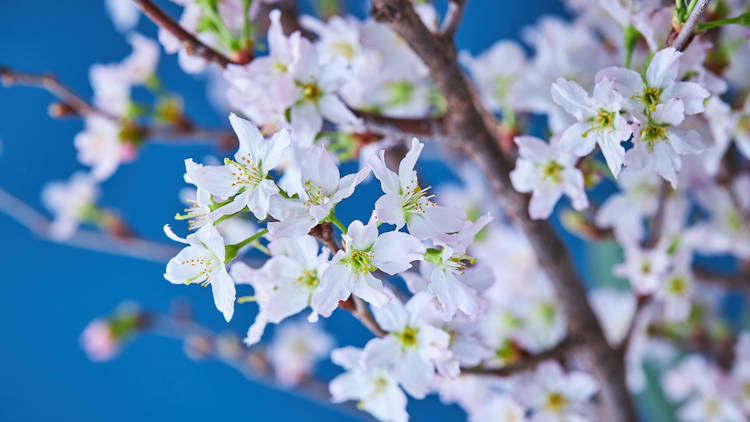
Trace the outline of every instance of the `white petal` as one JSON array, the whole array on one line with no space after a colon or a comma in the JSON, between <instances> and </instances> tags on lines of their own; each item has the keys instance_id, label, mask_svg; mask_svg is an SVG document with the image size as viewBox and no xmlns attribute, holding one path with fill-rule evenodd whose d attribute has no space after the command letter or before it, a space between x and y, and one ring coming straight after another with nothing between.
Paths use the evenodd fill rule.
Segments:
<instances>
[{"instance_id":1,"label":"white petal","mask_svg":"<svg viewBox=\"0 0 750 422\"><path fill-rule=\"evenodd\" d=\"M591 153L595 148L597 135L589 122L579 122L572 125L564 131L557 145L564 150L573 154L579 157L585 156Z\"/></svg>"},{"instance_id":2,"label":"white petal","mask_svg":"<svg viewBox=\"0 0 750 422\"><path fill-rule=\"evenodd\" d=\"M390 275L393 275L405 271L411 267L411 262L422 259L426 250L423 244L415 237L405 233L393 231L380 235L375 242L373 248L374 257L373 261L378 268Z\"/></svg>"},{"instance_id":3,"label":"white petal","mask_svg":"<svg viewBox=\"0 0 750 422\"><path fill-rule=\"evenodd\" d=\"M646 72L646 79L651 87L663 88L669 85L675 81L679 72L679 60L682 53L671 47L668 47L656 53L653 57Z\"/></svg>"},{"instance_id":4,"label":"white petal","mask_svg":"<svg viewBox=\"0 0 750 422\"><path fill-rule=\"evenodd\" d=\"M588 94L579 84L574 81L569 81L559 77L551 86L551 96L556 103L564 108L567 112L571 114L580 122L595 114L595 111L591 108Z\"/></svg>"},{"instance_id":5,"label":"white petal","mask_svg":"<svg viewBox=\"0 0 750 422\"><path fill-rule=\"evenodd\" d=\"M378 199L375 204L375 211L379 221L386 223L395 225L397 230L401 229L405 225L406 221L404 215L404 210L402 204L402 196L395 194L385 194Z\"/></svg>"}]
</instances>

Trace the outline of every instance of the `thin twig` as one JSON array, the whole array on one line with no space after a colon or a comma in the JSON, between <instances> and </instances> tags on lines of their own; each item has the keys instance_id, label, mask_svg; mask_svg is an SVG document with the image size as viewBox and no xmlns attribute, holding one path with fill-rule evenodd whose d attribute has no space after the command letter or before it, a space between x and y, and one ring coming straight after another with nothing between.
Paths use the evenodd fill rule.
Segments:
<instances>
[{"instance_id":1,"label":"thin twig","mask_svg":"<svg viewBox=\"0 0 750 422\"><path fill-rule=\"evenodd\" d=\"M681 29L679 34L672 44L672 46L679 51L683 51L687 46L695 30L695 28L698 22L702 17L707 7L711 0L698 0L691 14Z\"/></svg>"},{"instance_id":2,"label":"thin twig","mask_svg":"<svg viewBox=\"0 0 750 422\"><path fill-rule=\"evenodd\" d=\"M55 103L59 107L68 107L68 111L83 117L94 115L100 116L117 123L123 123L119 117L94 106L79 96L61 82L53 75L38 74L16 71L7 67L0 66L0 78L5 86L23 85L41 88L46 90L56 96L62 103ZM194 126L189 120L185 119L187 126L182 128L178 127L143 126L134 125L131 130L146 139L158 141L168 141L172 144L183 142L193 144L197 141L204 141L212 143L218 143L223 146L229 148L236 144L236 135L230 129L216 128L203 128Z\"/></svg>"},{"instance_id":3,"label":"thin twig","mask_svg":"<svg viewBox=\"0 0 750 422\"><path fill-rule=\"evenodd\" d=\"M549 360L558 360L563 358L580 345L580 342L575 341L571 338L566 338L553 348L534 355L525 357L518 361L499 368L461 368L461 374L485 375L500 376L505 377L513 375L523 371L532 370L537 366L542 363Z\"/></svg>"},{"instance_id":4,"label":"thin twig","mask_svg":"<svg viewBox=\"0 0 750 422\"><path fill-rule=\"evenodd\" d=\"M181 42L188 53L195 56L201 57L209 62L215 63L223 68L232 63L237 64L245 64L252 60L252 56L247 57L237 61L231 59L207 45L182 27L171 17L150 0L132 0L150 19L160 27L169 32Z\"/></svg>"},{"instance_id":5,"label":"thin twig","mask_svg":"<svg viewBox=\"0 0 750 422\"><path fill-rule=\"evenodd\" d=\"M448 9L446 13L441 31L443 35L450 38L454 37L462 20L466 4L468 0L451 0L448 5Z\"/></svg>"},{"instance_id":6,"label":"thin twig","mask_svg":"<svg viewBox=\"0 0 750 422\"><path fill-rule=\"evenodd\" d=\"M0 77L4 86L21 85L40 87L45 89L57 97L78 114L84 116L95 114L114 120L119 120L116 116L95 107L80 97L67 87L58 81L54 75L49 74L45 75L41 75L21 72L17 72L7 67L0 66Z\"/></svg>"},{"instance_id":7,"label":"thin twig","mask_svg":"<svg viewBox=\"0 0 750 422\"><path fill-rule=\"evenodd\" d=\"M142 259L149 261L162 263L166 262L178 253L179 249L172 246L135 237L131 237L127 240L118 240L107 234L87 229L78 229L70 238L60 239L51 236L49 229L51 223L46 217L19 199L0 188L0 211L27 228L42 239L62 244L104 253Z\"/></svg>"},{"instance_id":8,"label":"thin twig","mask_svg":"<svg viewBox=\"0 0 750 422\"><path fill-rule=\"evenodd\" d=\"M750 273L743 271L734 273L720 272L697 266L693 266L693 272L697 279L703 282L723 286L732 289L750 289Z\"/></svg>"}]
</instances>

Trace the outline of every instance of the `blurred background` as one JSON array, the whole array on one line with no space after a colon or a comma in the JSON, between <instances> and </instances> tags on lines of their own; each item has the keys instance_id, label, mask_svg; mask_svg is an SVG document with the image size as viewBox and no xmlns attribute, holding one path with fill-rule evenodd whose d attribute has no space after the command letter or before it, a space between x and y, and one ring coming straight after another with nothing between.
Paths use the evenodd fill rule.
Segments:
<instances>
[{"instance_id":1,"label":"blurred background","mask_svg":"<svg viewBox=\"0 0 750 422\"><path fill-rule=\"evenodd\" d=\"M154 336L141 337L127 346L119 358L102 364L89 361L79 345L79 335L91 319L109 313L125 300L132 300L149 309L167 313L174 301L182 298L193 304L196 320L214 330L244 334L254 316L256 305L238 305L233 320L227 325L212 304L209 288L174 286L163 279L164 264L86 251L42 240L5 215L0 215L0 318L3 330L0 352L0 421L99 421L182 420L245 418L256 419L353 421L355 416L319 405L288 392L270 389L247 380L232 368L213 361L193 361L184 355L181 342ZM91 96L87 70L92 63L118 62L131 51L124 37L115 30L100 0L3 0L0 5L0 63L24 72L51 72L85 99ZM41 211L40 189L50 180L65 180L83 166L77 164L73 138L82 127L82 119L51 119L46 110L53 97L43 90L26 87L0 88L0 187ZM161 229L183 205L177 195L183 184L184 159L220 152L212 147L147 144L135 162L121 166L117 173L103 184L99 204L116 209L141 237L168 243ZM544 14L563 14L563 5L558 1L502 2L495 0L470 0L457 37L458 47L477 53L501 38L518 38L520 29ZM167 88L184 96L187 114L204 126L227 127L229 122L207 101L205 81L180 71L174 55L162 57L158 71ZM348 313L338 312L323 324L338 336L338 345L362 346L370 336ZM456 408L439 405L435 396L409 406L414 419L462 420L463 414ZM425 165L426 177L434 184L445 178L445 167ZM370 4L366 1L350 1L344 7L351 13L364 17ZM142 17L138 31L155 38L156 26ZM346 221L369 210L356 210L356 200L344 209ZM325 379L336 375L340 370L326 362L319 369ZM380 187L371 183L359 194L374 198ZM302 10L312 10L309 1L300 1ZM576 255L582 260L581 250L575 243ZM161 6L170 6L168 1L158 1Z\"/></svg>"}]
</instances>

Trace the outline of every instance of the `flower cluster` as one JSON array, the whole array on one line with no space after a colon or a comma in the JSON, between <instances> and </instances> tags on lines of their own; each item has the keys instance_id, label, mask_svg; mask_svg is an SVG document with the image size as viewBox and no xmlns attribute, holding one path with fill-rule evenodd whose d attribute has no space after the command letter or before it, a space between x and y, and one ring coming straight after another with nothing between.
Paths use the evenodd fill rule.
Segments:
<instances>
[{"instance_id":1,"label":"flower cluster","mask_svg":"<svg viewBox=\"0 0 750 422\"><path fill-rule=\"evenodd\" d=\"M450 52L465 69L475 97L476 117L487 125L498 163L512 163L504 169L483 169L484 176L453 154L452 145L431 145L432 138L449 139L464 120L447 118L463 112L438 88L446 85L390 26L370 18L293 16L264 1L175 0L183 9L178 25L227 62L222 69L167 26L160 28L159 41L187 73L203 73L210 80L221 108L227 113L237 151L224 159L186 160L182 197L189 206L174 219L189 222L184 238L165 225L166 236L185 245L167 264L164 277L173 284L210 286L215 307L230 322L238 305L249 303L257 312L243 340L205 346L207 336L196 335L188 349L195 353L225 347L219 356L241 356L236 350L263 350L262 364L285 385L299 384L314 375L316 362L327 357L345 370L328 384L333 402L351 401L382 421L408 421L407 402L436 392L444 403L458 403L472 421L595 422L613 381L635 393L659 387L676 407L679 421L742 421L750 418L750 335L733 335L725 318L724 293L708 284L716 256L744 271L750 256L750 48L744 28L750 20L741 1L722 1L710 7L696 34L685 43L677 40L698 0L667 5L655 0L567 0L574 19L544 17L521 33L532 54L518 42L504 39L478 55ZM132 54L120 63L92 66L90 74L95 99L77 112L85 118L85 129L75 139L80 161L92 171L46 187L42 199L56 217L49 230L56 239L70 238L82 222L113 230L119 219L96 205L99 184L135 155L145 139L162 129L183 135L196 127L184 116L180 97L167 92L155 75L160 48L155 42L131 33ZM552 233L543 220L560 216L563 228L592 242L588 295L557 281L561 248L545 244L537 232ZM94 360L109 359L144 320L125 314L92 323L81 338ZM361 347L339 347L317 320L348 311L375 335ZM622 380L610 380L573 350L596 346L624 364ZM450 29L457 1L443 24L430 1L406 2L429 35ZM456 185L430 187L424 163L444 158ZM107 2L118 29L131 29L139 15L119 1ZM140 85L153 92L154 105L136 103L130 93ZM276 333L268 348L258 347L268 330ZM269 8L267 32L256 17ZM602 339L577 338L583 330ZM592 322L571 319L589 312ZM262 31L268 48L257 48Z\"/></svg>"}]
</instances>

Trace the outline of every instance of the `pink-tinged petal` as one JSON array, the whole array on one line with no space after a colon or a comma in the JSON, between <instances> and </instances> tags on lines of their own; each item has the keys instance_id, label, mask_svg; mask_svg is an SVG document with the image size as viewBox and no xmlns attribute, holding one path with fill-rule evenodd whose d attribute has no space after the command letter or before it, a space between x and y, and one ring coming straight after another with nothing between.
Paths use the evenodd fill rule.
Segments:
<instances>
[{"instance_id":1,"label":"pink-tinged petal","mask_svg":"<svg viewBox=\"0 0 750 422\"><path fill-rule=\"evenodd\" d=\"M406 223L401 196L394 194L385 194L378 199L375 204L375 212L379 221L386 223L395 225L397 230L402 228Z\"/></svg>"},{"instance_id":2,"label":"pink-tinged petal","mask_svg":"<svg viewBox=\"0 0 750 422\"><path fill-rule=\"evenodd\" d=\"M423 259L425 251L425 246L415 237L402 232L393 231L380 235L375 242L373 248L373 263L380 269L389 275L393 275L408 270L411 266L411 262Z\"/></svg>"},{"instance_id":3,"label":"pink-tinged petal","mask_svg":"<svg viewBox=\"0 0 750 422\"><path fill-rule=\"evenodd\" d=\"M430 282L428 286L429 291L436 297L443 311L443 320L451 320L459 308L468 314L472 314L476 312L476 294L472 289L458 281L454 275L446 272L439 268L435 267L431 272L430 277Z\"/></svg>"},{"instance_id":4,"label":"pink-tinged petal","mask_svg":"<svg viewBox=\"0 0 750 422\"><path fill-rule=\"evenodd\" d=\"M594 150L596 143L597 133L595 133L596 129L592 129L591 123L587 122L579 122L572 125L563 132L557 145L563 150L571 153L579 157L585 156L589 154Z\"/></svg>"},{"instance_id":5,"label":"pink-tinged petal","mask_svg":"<svg viewBox=\"0 0 750 422\"><path fill-rule=\"evenodd\" d=\"M570 374L569 373L567 382L568 386L566 393L567 394L576 401L583 402L591 398L598 390L598 386L596 380L591 376L582 372L574 372Z\"/></svg>"},{"instance_id":6,"label":"pink-tinged petal","mask_svg":"<svg viewBox=\"0 0 750 422\"><path fill-rule=\"evenodd\" d=\"M670 182L673 188L677 189L677 174L681 167L681 160L668 142L657 142L654 146L653 150L651 153L651 161L653 164L655 171L665 179Z\"/></svg>"},{"instance_id":7,"label":"pink-tinged petal","mask_svg":"<svg viewBox=\"0 0 750 422\"><path fill-rule=\"evenodd\" d=\"M374 338L367 343L363 350L361 358L364 365L370 367L386 366L394 363L394 361L401 355L401 349L397 339L393 336L388 336L381 338Z\"/></svg>"},{"instance_id":8,"label":"pink-tinged petal","mask_svg":"<svg viewBox=\"0 0 750 422\"><path fill-rule=\"evenodd\" d=\"M591 108L590 102L588 94L579 84L574 81L569 81L559 77L551 86L551 95L554 101L572 115L580 122L596 114L595 110Z\"/></svg>"},{"instance_id":9,"label":"pink-tinged petal","mask_svg":"<svg viewBox=\"0 0 750 422\"><path fill-rule=\"evenodd\" d=\"M249 266L243 262L236 262L231 265L230 270L230 276L232 277L236 284L253 284L260 271Z\"/></svg>"},{"instance_id":10,"label":"pink-tinged petal","mask_svg":"<svg viewBox=\"0 0 750 422\"><path fill-rule=\"evenodd\" d=\"M646 72L646 79L650 87L664 88L668 86L676 80L679 72L679 59L683 54L670 46L656 53L653 57Z\"/></svg>"},{"instance_id":11,"label":"pink-tinged petal","mask_svg":"<svg viewBox=\"0 0 750 422\"><path fill-rule=\"evenodd\" d=\"M597 106L609 111L619 111L622 101L622 96L614 89L614 81L606 77L603 77L597 81L594 87L593 98Z\"/></svg>"}]
</instances>

